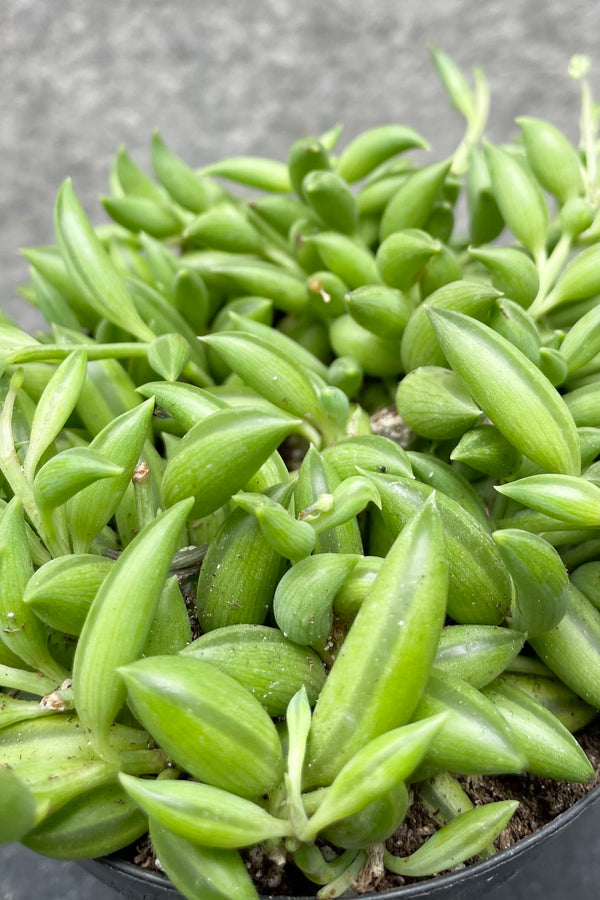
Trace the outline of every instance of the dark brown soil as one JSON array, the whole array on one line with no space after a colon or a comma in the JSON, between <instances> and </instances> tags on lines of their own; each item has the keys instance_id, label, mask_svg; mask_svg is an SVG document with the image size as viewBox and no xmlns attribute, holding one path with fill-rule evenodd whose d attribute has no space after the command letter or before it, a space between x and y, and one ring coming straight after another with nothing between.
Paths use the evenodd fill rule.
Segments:
<instances>
[{"instance_id":1,"label":"dark brown soil","mask_svg":"<svg viewBox=\"0 0 600 900\"><path fill-rule=\"evenodd\" d=\"M596 774L592 782L585 784L558 782L551 779L532 776L464 776L460 778L462 786L475 805L501 800L519 799L520 805L507 827L496 842L497 850L503 850L542 827L570 807L600 781L600 717L575 735L590 760ZM258 846L243 852L246 863L260 894L266 897L313 896L318 888L302 876L298 870L279 859L272 859ZM420 800L416 789L414 800L403 826L387 841L387 848L396 855L405 856L413 852L437 829L437 825ZM363 880L356 888L359 893L377 893L415 880L385 872ZM133 861L142 867L156 869L155 859L149 839L144 839L132 851Z\"/></svg>"}]
</instances>

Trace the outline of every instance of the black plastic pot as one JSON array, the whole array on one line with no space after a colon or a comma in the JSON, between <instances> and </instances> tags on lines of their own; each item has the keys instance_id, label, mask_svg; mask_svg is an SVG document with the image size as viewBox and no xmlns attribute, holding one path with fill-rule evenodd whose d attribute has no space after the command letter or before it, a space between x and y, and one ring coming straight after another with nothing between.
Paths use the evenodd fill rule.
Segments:
<instances>
[{"instance_id":1,"label":"black plastic pot","mask_svg":"<svg viewBox=\"0 0 600 900\"><path fill-rule=\"evenodd\" d=\"M600 784L565 812L530 836L520 841L510 848L484 861L441 877L396 888L375 894L360 895L362 900L372 897L378 900L422 900L427 897L433 900L478 900L490 889L518 878L522 865L535 865L535 861L558 835L562 833L584 812L600 803ZM84 861L80 864L89 872L117 892L133 900L167 900L181 896L167 880L158 873L142 869L116 856ZM301 896L295 900L314 900L314 896ZM268 900L291 900L291 898L272 897Z\"/></svg>"}]
</instances>

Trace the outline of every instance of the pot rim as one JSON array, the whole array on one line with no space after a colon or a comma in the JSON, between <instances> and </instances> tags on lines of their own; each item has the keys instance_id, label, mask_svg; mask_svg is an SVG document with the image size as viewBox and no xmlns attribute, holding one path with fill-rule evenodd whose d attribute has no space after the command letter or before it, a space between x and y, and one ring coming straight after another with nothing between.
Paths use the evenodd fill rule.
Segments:
<instances>
[{"instance_id":1,"label":"pot rim","mask_svg":"<svg viewBox=\"0 0 600 900\"><path fill-rule=\"evenodd\" d=\"M538 830L491 857L467 867L461 868L442 876L428 878L422 881L396 887L382 892L361 895L365 898L374 897L383 900L394 898L401 900L426 897L439 890L476 879L483 880L504 865L522 856L538 844L552 837L592 807L600 798L600 784L597 784L583 797ZM95 869L94 863L103 865L130 878L157 887L174 887L166 877L157 872L142 868L113 854L96 860L80 861L84 868ZM285 897L260 895L261 900L315 900L314 895L310 897L303 896Z\"/></svg>"}]
</instances>

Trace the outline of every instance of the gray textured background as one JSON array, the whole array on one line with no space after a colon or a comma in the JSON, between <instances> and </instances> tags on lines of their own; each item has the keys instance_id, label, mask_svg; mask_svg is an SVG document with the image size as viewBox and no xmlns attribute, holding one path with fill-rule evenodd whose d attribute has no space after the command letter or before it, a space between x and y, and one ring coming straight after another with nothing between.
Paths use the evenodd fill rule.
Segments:
<instances>
[{"instance_id":1,"label":"gray textured background","mask_svg":"<svg viewBox=\"0 0 600 900\"><path fill-rule=\"evenodd\" d=\"M488 135L496 141L511 136L515 115L531 114L547 118L577 137L578 92L565 73L571 54L584 52L597 59L591 79L600 95L600 3L548 0L299 0L120 0L0 0L0 270L3 284L2 307L29 328L38 322L14 290L28 276L17 248L52 242L52 208L61 180L70 175L93 221L103 220L96 197L107 190L107 169L121 142L141 165L148 166L150 133L157 126L170 147L192 165L199 166L222 156L248 152L285 159L290 142L303 134L318 133L340 120L345 123L347 139L366 127L396 121L416 127L431 141L435 160L451 152L462 134L460 117L450 110L425 50L429 41L444 47L466 70L483 63L492 87L492 115ZM596 898L600 871L600 840L588 845L600 825L598 814L585 817L568 841L557 842L527 874L527 884L489 892L490 900L531 900ZM72 865L46 861L12 844L0 851L0 900L76 900L110 900L117 896Z\"/></svg>"}]
</instances>

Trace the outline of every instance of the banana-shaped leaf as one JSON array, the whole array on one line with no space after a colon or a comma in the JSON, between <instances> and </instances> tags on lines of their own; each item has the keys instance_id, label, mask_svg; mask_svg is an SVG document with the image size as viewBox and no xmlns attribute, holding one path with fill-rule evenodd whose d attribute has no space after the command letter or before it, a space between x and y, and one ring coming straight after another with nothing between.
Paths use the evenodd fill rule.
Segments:
<instances>
[{"instance_id":1,"label":"banana-shaped leaf","mask_svg":"<svg viewBox=\"0 0 600 900\"><path fill-rule=\"evenodd\" d=\"M0 513L0 636L4 644L26 663L59 683L65 679L68 673L53 657L48 647L48 636L46 627L23 601L25 588L33 572L33 568L27 538L23 507L19 499L15 496Z\"/></svg>"},{"instance_id":2,"label":"banana-shaped leaf","mask_svg":"<svg viewBox=\"0 0 600 900\"><path fill-rule=\"evenodd\" d=\"M73 668L73 686L78 713L100 755L112 758L108 734L113 720L124 701L126 692L116 669L135 660L143 650L179 539L181 531L191 507L191 499L182 502L156 518L124 550L100 588L87 617L77 646Z\"/></svg>"},{"instance_id":3,"label":"banana-shaped leaf","mask_svg":"<svg viewBox=\"0 0 600 900\"><path fill-rule=\"evenodd\" d=\"M156 780L139 779L121 773L119 777L124 788L149 817L174 834L207 847L234 848L248 846L266 840L282 837L290 833L290 822L274 818L264 809L251 801L210 785L190 781Z\"/></svg>"},{"instance_id":4,"label":"banana-shaped leaf","mask_svg":"<svg viewBox=\"0 0 600 900\"><path fill-rule=\"evenodd\" d=\"M427 751L444 720L444 715L394 729L374 739L356 753L345 765L327 790L323 801L308 823L302 835L302 840L313 840L322 829L335 822L361 811L369 804L381 799L399 783L407 780Z\"/></svg>"},{"instance_id":5,"label":"banana-shaped leaf","mask_svg":"<svg viewBox=\"0 0 600 900\"><path fill-rule=\"evenodd\" d=\"M384 851L384 865L389 871L412 877L420 877L437 873L453 867L482 852L490 845L506 826L519 805L517 800L491 803L464 812L439 830L421 847L408 857L404 858L393 857L388 851Z\"/></svg>"},{"instance_id":6,"label":"banana-shaped leaf","mask_svg":"<svg viewBox=\"0 0 600 900\"><path fill-rule=\"evenodd\" d=\"M8 842L21 840L33 826L35 822L35 801L30 788L13 772L9 769L0 769L0 844Z\"/></svg>"},{"instance_id":7,"label":"banana-shaped leaf","mask_svg":"<svg viewBox=\"0 0 600 900\"><path fill-rule=\"evenodd\" d=\"M325 669L317 654L305 646L301 646L286 638L279 629L261 625L241 624L218 628L202 635L182 649L180 654L194 656L217 667L248 689L261 703L272 717L283 716L293 696L304 686L306 690L309 705L314 705L325 680Z\"/></svg>"},{"instance_id":8,"label":"banana-shaped leaf","mask_svg":"<svg viewBox=\"0 0 600 900\"><path fill-rule=\"evenodd\" d=\"M150 821L150 834L153 846L165 871L177 889L186 897L207 900L231 900L232 895L238 900L258 900L258 896L249 874L241 857L237 851L203 847L165 829L156 822Z\"/></svg>"},{"instance_id":9,"label":"banana-shaped leaf","mask_svg":"<svg viewBox=\"0 0 600 900\"><path fill-rule=\"evenodd\" d=\"M143 341L154 340L154 334L138 315L130 295L90 223L75 193L71 181L67 180L63 184L57 198L55 212L55 225L57 240L64 260L71 277L89 302L100 315L129 331Z\"/></svg>"},{"instance_id":10,"label":"banana-shaped leaf","mask_svg":"<svg viewBox=\"0 0 600 900\"><path fill-rule=\"evenodd\" d=\"M428 751L418 775L422 777L437 771L448 771L467 774L472 773L487 774L520 773L526 769L527 759L505 721L491 702L478 690L460 679L451 679L446 673L435 670L428 681L425 694L415 710L414 718L418 720L446 712L446 718Z\"/></svg>"},{"instance_id":11,"label":"banana-shaped leaf","mask_svg":"<svg viewBox=\"0 0 600 900\"><path fill-rule=\"evenodd\" d=\"M256 517L261 531L265 539L275 551L283 557L295 563L308 557L314 548L317 536L315 530L310 523L297 520L282 505L271 498L263 494L249 492L239 492L233 496L232 500L243 509Z\"/></svg>"},{"instance_id":12,"label":"banana-shaped leaf","mask_svg":"<svg viewBox=\"0 0 600 900\"><path fill-rule=\"evenodd\" d=\"M505 671L505 667L519 654L525 639L525 635L506 627L479 625L451 625L443 629L435 659L435 667L446 672L451 676L461 679L479 689Z\"/></svg>"},{"instance_id":13,"label":"banana-shaped leaf","mask_svg":"<svg viewBox=\"0 0 600 900\"><path fill-rule=\"evenodd\" d=\"M317 392L302 365L302 356L296 361L293 352L285 356L273 348L263 339L256 334L232 331L214 334L202 338L208 346L215 349L236 374L259 394L284 411L312 422L327 433L331 431L331 421L323 413Z\"/></svg>"},{"instance_id":14,"label":"banana-shaped leaf","mask_svg":"<svg viewBox=\"0 0 600 900\"><path fill-rule=\"evenodd\" d=\"M177 452L168 462L163 476L162 489L165 503L168 507L182 498L195 497L194 516L199 517L205 516L222 506L232 495L242 488L276 449L286 436L298 428L300 421L283 414L269 413L252 407L220 410L210 415L191 429L179 445Z\"/></svg>"},{"instance_id":15,"label":"banana-shaped leaf","mask_svg":"<svg viewBox=\"0 0 600 900\"><path fill-rule=\"evenodd\" d=\"M280 742L272 720L256 698L239 683L206 661L188 656L156 656L138 660L120 670L127 688L131 705L137 718L144 723L162 748L182 768L199 780L246 798L257 797L271 790L281 779L283 772L283 760Z\"/></svg>"},{"instance_id":16,"label":"banana-shaped leaf","mask_svg":"<svg viewBox=\"0 0 600 900\"><path fill-rule=\"evenodd\" d=\"M489 533L489 524L485 527L457 502L440 491L436 496L436 502L443 525L450 567L449 572L448 614L460 624L475 624L498 625L504 618L512 600L513 587L511 577ZM382 501L382 512L387 531L392 536L397 535L410 519L416 510L421 508L433 493L432 488L413 479L372 472L369 476L376 484Z\"/></svg>"},{"instance_id":17,"label":"banana-shaped leaf","mask_svg":"<svg viewBox=\"0 0 600 900\"><path fill-rule=\"evenodd\" d=\"M266 538L256 516L239 507L232 511L225 519L214 538L209 544L199 576L197 590L197 614L204 632L240 624L262 624L268 614L277 582L281 576L283 561L279 553ZM288 503L292 487L291 484L270 489L266 496ZM293 521L285 512L288 521Z\"/></svg>"},{"instance_id":18,"label":"banana-shaped leaf","mask_svg":"<svg viewBox=\"0 0 600 900\"><path fill-rule=\"evenodd\" d=\"M414 130L405 126L391 125L385 125L368 130L356 137L343 151L336 165L336 169L339 175L350 183L360 180L388 159L411 148L428 149L428 142Z\"/></svg>"},{"instance_id":19,"label":"banana-shaped leaf","mask_svg":"<svg viewBox=\"0 0 600 900\"><path fill-rule=\"evenodd\" d=\"M92 602L101 585L113 566L113 560L96 554L71 554L52 559L34 573L29 580L23 596L24 602L34 610L37 616L52 627L69 635L79 635Z\"/></svg>"},{"instance_id":20,"label":"banana-shaped leaf","mask_svg":"<svg viewBox=\"0 0 600 900\"><path fill-rule=\"evenodd\" d=\"M335 776L354 753L379 734L406 723L410 718L428 679L445 614L448 576L444 539L437 509L429 502L404 529L390 551L368 596L362 605L331 670L317 702L309 738L307 776L311 785L326 784Z\"/></svg>"},{"instance_id":21,"label":"banana-shaped leaf","mask_svg":"<svg viewBox=\"0 0 600 900\"><path fill-rule=\"evenodd\" d=\"M100 453L90 448L66 448L46 462L39 471L34 481L34 493L40 509L51 510L65 503L79 491L101 479L108 478L116 478L123 474L123 467L106 458Z\"/></svg>"},{"instance_id":22,"label":"banana-shaped leaf","mask_svg":"<svg viewBox=\"0 0 600 900\"><path fill-rule=\"evenodd\" d=\"M443 351L451 366L463 381L472 397L502 434L522 452L548 471L578 476L580 470L579 441L574 421L561 396L534 364L508 341L483 324L462 314L447 309L431 308L429 312L430 319Z\"/></svg>"},{"instance_id":23,"label":"banana-shaped leaf","mask_svg":"<svg viewBox=\"0 0 600 900\"><path fill-rule=\"evenodd\" d=\"M519 631L532 635L549 631L557 625L569 606L570 592L568 573L557 551L539 536L517 529L504 529L493 533L493 537L510 571L515 587L515 596L511 614L512 626Z\"/></svg>"},{"instance_id":24,"label":"banana-shaped leaf","mask_svg":"<svg viewBox=\"0 0 600 900\"><path fill-rule=\"evenodd\" d=\"M107 855L117 851L139 839L148 830L147 817L114 779L114 782L82 793L71 800L28 833L22 842L32 850L48 857L67 860L93 858Z\"/></svg>"},{"instance_id":25,"label":"banana-shaped leaf","mask_svg":"<svg viewBox=\"0 0 600 900\"><path fill-rule=\"evenodd\" d=\"M90 449L99 453L111 462L122 467L122 474L116 477L101 480L85 488L70 500L67 510L67 518L75 552L80 553L87 552L92 541L107 523L118 507L129 483L147 437L153 411L153 400L151 399L112 420L94 439L90 445Z\"/></svg>"},{"instance_id":26,"label":"banana-shaped leaf","mask_svg":"<svg viewBox=\"0 0 600 900\"><path fill-rule=\"evenodd\" d=\"M549 223L549 213L541 189L526 167L519 161L505 151L486 142L484 148L492 182L495 198L503 218L515 236L535 257L543 252Z\"/></svg>"},{"instance_id":27,"label":"banana-shaped leaf","mask_svg":"<svg viewBox=\"0 0 600 900\"><path fill-rule=\"evenodd\" d=\"M321 553L302 560L288 570L278 584L273 601L273 613L278 626L285 635L297 643L313 646L317 649L322 649L331 633L333 621L333 603L335 595L358 561L358 556L332 553Z\"/></svg>"},{"instance_id":28,"label":"banana-shaped leaf","mask_svg":"<svg viewBox=\"0 0 600 900\"><path fill-rule=\"evenodd\" d=\"M152 164L158 180L166 189L176 202L185 208L197 214L203 211L223 196L224 193L212 179L200 177L178 157L168 149L158 132L154 132L152 143Z\"/></svg>"},{"instance_id":29,"label":"banana-shaped leaf","mask_svg":"<svg viewBox=\"0 0 600 900\"><path fill-rule=\"evenodd\" d=\"M495 486L499 492L536 511L553 517L567 524L582 528L597 528L600 524L600 487L582 477L565 474L531 475L503 485Z\"/></svg>"},{"instance_id":30,"label":"banana-shaped leaf","mask_svg":"<svg viewBox=\"0 0 600 900\"><path fill-rule=\"evenodd\" d=\"M519 688L500 678L483 688L483 694L492 701L509 726L515 743L527 758L529 772L539 776L584 783L594 777L593 768L586 755L576 740L551 712Z\"/></svg>"},{"instance_id":31,"label":"banana-shaped leaf","mask_svg":"<svg viewBox=\"0 0 600 900\"><path fill-rule=\"evenodd\" d=\"M35 473L36 468L43 454L57 436L69 418L76 404L83 386L86 372L86 356L84 350L75 350L58 366L38 402L32 424L30 440L25 462L25 472L31 476Z\"/></svg>"}]
</instances>

